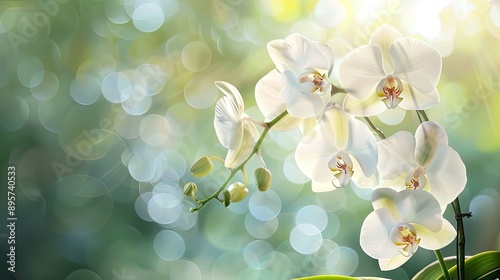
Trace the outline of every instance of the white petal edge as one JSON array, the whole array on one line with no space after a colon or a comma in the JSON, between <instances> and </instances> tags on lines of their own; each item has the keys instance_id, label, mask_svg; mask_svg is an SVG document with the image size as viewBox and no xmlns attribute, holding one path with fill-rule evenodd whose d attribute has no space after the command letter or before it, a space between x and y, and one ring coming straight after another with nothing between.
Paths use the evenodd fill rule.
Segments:
<instances>
[{"instance_id":1,"label":"white petal edge","mask_svg":"<svg viewBox=\"0 0 500 280\"><path fill-rule=\"evenodd\" d=\"M346 95L343 105L345 111L356 116L364 117L365 116L372 116L377 115L385 111L387 107L384 103L380 97L378 97L374 90L367 97L360 99L354 97L350 95Z\"/></svg>"},{"instance_id":2,"label":"white petal edge","mask_svg":"<svg viewBox=\"0 0 500 280\"><path fill-rule=\"evenodd\" d=\"M435 155L438 145L448 145L448 138L445 130L439 123L431 121L426 121L419 125L416 131L415 136L416 142L415 155L415 159L418 164L423 167L426 167Z\"/></svg>"},{"instance_id":3,"label":"white petal edge","mask_svg":"<svg viewBox=\"0 0 500 280\"><path fill-rule=\"evenodd\" d=\"M382 60L382 55L378 47L366 45L367 46L362 46L356 49L347 55L339 65L338 76L339 81L345 91L349 94L359 99L367 97L373 90L380 81L386 77L386 73L384 72Z\"/></svg>"},{"instance_id":4,"label":"white petal edge","mask_svg":"<svg viewBox=\"0 0 500 280\"><path fill-rule=\"evenodd\" d=\"M393 43L389 51L389 52L395 63L394 76L406 81L408 83L416 88L420 92L425 94L429 93L435 89L440 78L442 65L441 56L437 50L428 44L420 40L413 38L406 37L397 40Z\"/></svg>"},{"instance_id":5,"label":"white petal edge","mask_svg":"<svg viewBox=\"0 0 500 280\"><path fill-rule=\"evenodd\" d=\"M346 149L347 152L354 157L359 164L363 173L364 173L365 177L369 177L373 175L377 168L378 157L377 146L377 142L373 134L365 123L353 117L348 120L349 128L349 138L348 145Z\"/></svg>"},{"instance_id":6,"label":"white petal edge","mask_svg":"<svg viewBox=\"0 0 500 280\"><path fill-rule=\"evenodd\" d=\"M395 203L402 218L403 222L410 223L416 223L426 227L430 230L435 232L441 229L442 223L442 214L440 205L434 196L428 192L423 190L403 190L396 195L395 199Z\"/></svg>"},{"instance_id":7,"label":"white petal edge","mask_svg":"<svg viewBox=\"0 0 500 280\"><path fill-rule=\"evenodd\" d=\"M404 109L409 110L425 110L432 107L440 101L440 97L437 89L435 89L429 93L424 94L419 91L414 87L409 85L406 81L402 81L403 86L403 90L400 96L403 100L401 102L398 106Z\"/></svg>"},{"instance_id":8,"label":"white petal edge","mask_svg":"<svg viewBox=\"0 0 500 280\"><path fill-rule=\"evenodd\" d=\"M396 222L402 222L402 217L399 211L395 202L398 192L392 189L386 188L375 189L372 195L371 199L374 210L382 209L386 208L389 212L392 220Z\"/></svg>"},{"instance_id":9,"label":"white petal edge","mask_svg":"<svg viewBox=\"0 0 500 280\"><path fill-rule=\"evenodd\" d=\"M405 263L410 259L410 257L406 257L401 254L400 254L394 258L390 259L380 259L379 262L379 266L382 271L386 271L393 270L399 267Z\"/></svg>"},{"instance_id":10,"label":"white petal edge","mask_svg":"<svg viewBox=\"0 0 500 280\"><path fill-rule=\"evenodd\" d=\"M387 24L384 24L380 26L373 32L368 45L376 46L381 50L383 59L383 63L384 69L386 73L392 73L394 69L394 63L391 58L389 54L389 50L392 43L398 39L403 38L403 36L397 29L392 26Z\"/></svg>"},{"instance_id":11,"label":"white petal edge","mask_svg":"<svg viewBox=\"0 0 500 280\"><path fill-rule=\"evenodd\" d=\"M419 246L425 249L430 250L437 250L442 248L448 245L455 239L456 235L456 231L452 225L448 220L444 219L442 221L442 225L440 230L436 232L430 230L424 226L417 224L412 224L417 232L417 237L421 239Z\"/></svg>"},{"instance_id":12,"label":"white petal edge","mask_svg":"<svg viewBox=\"0 0 500 280\"><path fill-rule=\"evenodd\" d=\"M328 163L335 155L339 151L331 145L331 141L320 132L320 128L316 127L306 135L298 145L295 154L295 160L300 170L309 178L314 181L321 183L330 183L333 177L334 177L332 171L328 168Z\"/></svg>"},{"instance_id":13,"label":"white petal edge","mask_svg":"<svg viewBox=\"0 0 500 280\"><path fill-rule=\"evenodd\" d=\"M215 84L222 92L224 95L231 99L234 103L235 107L239 113L243 113L244 111L244 103L241 95L239 91L236 87L229 83L224 81L216 81Z\"/></svg>"},{"instance_id":14,"label":"white petal edge","mask_svg":"<svg viewBox=\"0 0 500 280\"><path fill-rule=\"evenodd\" d=\"M430 184L430 191L436 198L442 206L445 206L453 201L465 188L467 181L466 167L458 153L450 147L443 145L439 145L437 149L434 157L425 170Z\"/></svg>"},{"instance_id":15,"label":"white petal edge","mask_svg":"<svg viewBox=\"0 0 500 280\"><path fill-rule=\"evenodd\" d=\"M404 131L400 131L382 140L377 143L378 149L378 160L377 169L380 175L380 179L384 180L396 178L406 174L414 168L416 167L414 156L415 144L415 138L411 133Z\"/></svg>"},{"instance_id":16,"label":"white petal edge","mask_svg":"<svg viewBox=\"0 0 500 280\"><path fill-rule=\"evenodd\" d=\"M390 231L397 223L391 220L389 209L381 208L370 213L365 219L361 228L360 237L360 245L364 252L372 258L381 259L388 259L393 258L400 254L395 245L390 238Z\"/></svg>"}]
</instances>

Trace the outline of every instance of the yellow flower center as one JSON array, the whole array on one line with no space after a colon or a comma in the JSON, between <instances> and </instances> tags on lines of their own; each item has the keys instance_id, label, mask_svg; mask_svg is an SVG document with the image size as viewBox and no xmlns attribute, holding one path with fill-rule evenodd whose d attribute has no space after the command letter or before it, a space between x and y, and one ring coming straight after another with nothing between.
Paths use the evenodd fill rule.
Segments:
<instances>
[{"instance_id":1,"label":"yellow flower center","mask_svg":"<svg viewBox=\"0 0 500 280\"><path fill-rule=\"evenodd\" d=\"M403 90L403 87L400 79L392 76L393 75L388 75L387 77L380 81L377 87L376 92L379 97L383 97L382 100L384 102L388 109L393 109L397 107L399 103L404 99L399 96Z\"/></svg>"},{"instance_id":2,"label":"yellow flower center","mask_svg":"<svg viewBox=\"0 0 500 280\"><path fill-rule=\"evenodd\" d=\"M338 152L332 159L328 164L329 169L333 172L334 178L332 179L332 183L334 187L339 188L344 187L350 180L354 172L353 170L353 165L352 161L347 153L343 152Z\"/></svg>"},{"instance_id":3,"label":"yellow flower center","mask_svg":"<svg viewBox=\"0 0 500 280\"><path fill-rule=\"evenodd\" d=\"M324 95L328 90L330 83L327 78L325 74L320 74L317 70L309 68L304 71L303 73L298 76L298 81L302 86L306 87L306 91L310 93L320 95Z\"/></svg>"},{"instance_id":4,"label":"yellow flower center","mask_svg":"<svg viewBox=\"0 0 500 280\"><path fill-rule=\"evenodd\" d=\"M417 238L417 234L415 228L411 225L407 223L399 223L391 230L390 235L392 242L398 247L398 251L405 257L409 257L415 253L418 248L421 239Z\"/></svg>"},{"instance_id":5,"label":"yellow flower center","mask_svg":"<svg viewBox=\"0 0 500 280\"><path fill-rule=\"evenodd\" d=\"M405 182L407 189L415 190L424 188L426 184L426 179L425 172L424 168L419 166L407 175Z\"/></svg>"}]
</instances>

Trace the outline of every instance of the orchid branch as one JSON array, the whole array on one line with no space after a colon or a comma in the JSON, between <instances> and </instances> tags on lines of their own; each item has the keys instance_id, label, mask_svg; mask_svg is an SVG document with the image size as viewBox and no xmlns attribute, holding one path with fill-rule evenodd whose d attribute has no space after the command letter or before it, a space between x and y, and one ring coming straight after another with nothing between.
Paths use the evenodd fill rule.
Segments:
<instances>
[{"instance_id":1,"label":"orchid branch","mask_svg":"<svg viewBox=\"0 0 500 280\"><path fill-rule=\"evenodd\" d=\"M206 203L215 198L219 199L218 197L221 192L225 189L233 177L240 171L245 174L244 168L245 164L249 161L252 156L260 151L260 147L262 144L264 139L271 128L289 113L285 110L272 120L266 123L264 130L255 145L252 151L246 159L238 166L231 170L231 172L228 177L218 190L211 195L204 199L198 199L196 202L199 204L197 206L190 209L190 212L195 212L202 208Z\"/></svg>"},{"instance_id":2,"label":"orchid branch","mask_svg":"<svg viewBox=\"0 0 500 280\"><path fill-rule=\"evenodd\" d=\"M439 264L443 273L445 280L451 280L451 278L449 274L448 269L442 255L440 250L438 249L439 250L434 250L435 255L439 262Z\"/></svg>"},{"instance_id":3,"label":"orchid branch","mask_svg":"<svg viewBox=\"0 0 500 280\"><path fill-rule=\"evenodd\" d=\"M370 126L371 129L377 133L380 138L380 139L384 139L386 138L384 134L379 128L374 125L368 117L364 117L364 118L369 126Z\"/></svg>"}]
</instances>

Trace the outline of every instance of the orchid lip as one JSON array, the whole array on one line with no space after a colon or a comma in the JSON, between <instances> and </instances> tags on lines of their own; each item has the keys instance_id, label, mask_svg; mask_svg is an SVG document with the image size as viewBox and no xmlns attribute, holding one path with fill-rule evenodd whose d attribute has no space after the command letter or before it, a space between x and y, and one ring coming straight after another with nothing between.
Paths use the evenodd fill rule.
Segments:
<instances>
[{"instance_id":1,"label":"orchid lip","mask_svg":"<svg viewBox=\"0 0 500 280\"><path fill-rule=\"evenodd\" d=\"M325 74L321 74L316 70L311 68L307 68L303 73L299 75L297 80L299 84L309 84L310 86L307 91L312 94L315 94L320 96L324 95L327 91L330 85L330 83Z\"/></svg>"},{"instance_id":2,"label":"orchid lip","mask_svg":"<svg viewBox=\"0 0 500 280\"><path fill-rule=\"evenodd\" d=\"M419 166L418 167L413 170L413 171L409 172L405 180L405 184L407 188L412 190L423 189L426 185L427 180L425 175L425 171L423 167Z\"/></svg>"},{"instance_id":3,"label":"orchid lip","mask_svg":"<svg viewBox=\"0 0 500 280\"><path fill-rule=\"evenodd\" d=\"M393 227L390 233L390 237L392 241L398 248L398 250L403 256L408 257L412 256L417 250L421 239L417 237L417 233L415 229L411 224L405 223L400 223Z\"/></svg>"},{"instance_id":4,"label":"orchid lip","mask_svg":"<svg viewBox=\"0 0 500 280\"><path fill-rule=\"evenodd\" d=\"M332 171L334 176L331 182L335 188L340 188L345 187L350 180L354 172L353 170L353 165L352 161L347 153L343 152L338 152L330 161L328 164L329 169Z\"/></svg>"},{"instance_id":5,"label":"orchid lip","mask_svg":"<svg viewBox=\"0 0 500 280\"><path fill-rule=\"evenodd\" d=\"M403 98L399 97L403 90L402 82L399 78L388 75L387 77L381 80L377 86L376 91L378 96L383 97L382 100L384 102L388 109L392 109L396 108L403 99Z\"/></svg>"}]
</instances>

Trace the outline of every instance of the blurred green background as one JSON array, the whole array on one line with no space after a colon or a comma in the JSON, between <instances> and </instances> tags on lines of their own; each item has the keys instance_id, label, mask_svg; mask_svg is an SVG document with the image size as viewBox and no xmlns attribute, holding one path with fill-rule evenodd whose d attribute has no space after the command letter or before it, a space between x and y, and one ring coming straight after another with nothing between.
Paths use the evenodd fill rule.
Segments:
<instances>
[{"instance_id":1,"label":"blurred green background","mask_svg":"<svg viewBox=\"0 0 500 280\"><path fill-rule=\"evenodd\" d=\"M274 177L271 190L258 193L251 178L250 194L245 200L226 209L215 200L196 213L188 213L193 203L182 196L182 185L194 180L203 194L209 194L223 182L229 172L216 164L216 172L202 179L191 177L188 168L201 155L225 156L226 150L219 144L213 129L214 105L220 95L213 83L217 80L229 81L242 92L248 115L263 120L254 100L254 88L257 81L274 67L267 53L266 42L297 32L311 39L329 44L334 49L336 66L348 52L368 42L371 33L381 24L390 23L405 35L420 38L438 49L443 57L443 69L439 87L442 102L427 111L430 118L445 126L452 147L458 151L467 167L468 183L460 198L463 209L473 211L474 217L465 221L468 254L500 249L500 76L500 2L487 0L433 1L408 1L388 0L366 1L323 0L317 1L272 0L185 0L40 0L38 1L0 1L0 164L2 188L0 210L1 279L115 279L281 279L320 274L372 275L395 279L408 279L435 258L433 252L421 249L402 267L390 272L381 272L376 261L362 252L358 241L361 224L371 209L368 192L351 187L327 193L313 194L309 182L297 168L292 154L301 135L296 131L270 133L263 146L263 156ZM7 168L10 164L16 166L16 273L7 273L7 235ZM393 126L374 120L389 135L399 130L414 132L419 123L415 114L407 114L400 124ZM247 166L250 173L261 163L253 158ZM454 255L454 243L442 250L445 256ZM452 210L448 208L444 216L453 221ZM330 80L338 86L335 70Z\"/></svg>"}]
</instances>

